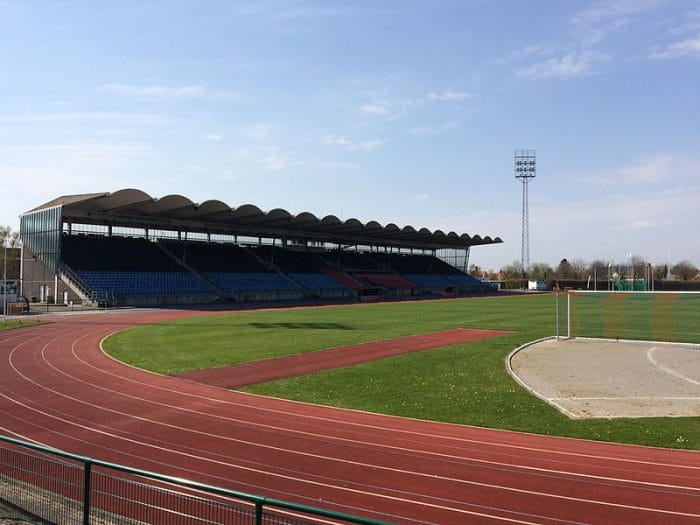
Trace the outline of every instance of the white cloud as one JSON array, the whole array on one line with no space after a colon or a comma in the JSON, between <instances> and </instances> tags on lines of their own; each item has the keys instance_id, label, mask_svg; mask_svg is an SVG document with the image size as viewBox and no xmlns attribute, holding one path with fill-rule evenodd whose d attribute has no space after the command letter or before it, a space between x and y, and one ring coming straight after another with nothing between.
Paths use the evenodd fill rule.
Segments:
<instances>
[{"instance_id":1,"label":"white cloud","mask_svg":"<svg viewBox=\"0 0 700 525\"><path fill-rule=\"evenodd\" d=\"M173 99L177 100L188 99L201 99L234 100L239 97L236 93L224 90L212 90L198 84L173 86L163 85L134 85L114 83L112 84L104 84L96 87L97 92L113 95L128 97L137 97L153 99Z\"/></svg>"},{"instance_id":2,"label":"white cloud","mask_svg":"<svg viewBox=\"0 0 700 525\"><path fill-rule=\"evenodd\" d=\"M673 24L669 31L670 34L677 35L681 35L689 33L696 33L700 28L700 7L683 14L681 21Z\"/></svg>"},{"instance_id":3,"label":"white cloud","mask_svg":"<svg viewBox=\"0 0 700 525\"><path fill-rule=\"evenodd\" d=\"M248 127L244 132L246 136L252 139L257 140L263 140L269 138L272 125L267 123L259 123Z\"/></svg>"},{"instance_id":4,"label":"white cloud","mask_svg":"<svg viewBox=\"0 0 700 525\"><path fill-rule=\"evenodd\" d=\"M306 6L287 10L277 13L276 17L280 19L302 19L306 20L319 19L325 19L343 17L353 14L355 11L352 7L330 6Z\"/></svg>"},{"instance_id":5,"label":"white cloud","mask_svg":"<svg viewBox=\"0 0 700 525\"><path fill-rule=\"evenodd\" d=\"M414 196L413 198L413 202L417 204L420 204L426 202L429 198L429 194L423 193L424 194L419 194Z\"/></svg>"},{"instance_id":6,"label":"white cloud","mask_svg":"<svg viewBox=\"0 0 700 525\"><path fill-rule=\"evenodd\" d=\"M337 169L356 170L360 167L356 164L347 162L339 161L324 161L319 164L320 167L324 169Z\"/></svg>"},{"instance_id":7,"label":"white cloud","mask_svg":"<svg viewBox=\"0 0 700 525\"><path fill-rule=\"evenodd\" d=\"M200 85L167 86L161 85L131 85L114 83L112 84L104 84L97 87L98 91L122 95L135 96L158 97L185 97L200 96L205 93L205 89Z\"/></svg>"},{"instance_id":8,"label":"white cloud","mask_svg":"<svg viewBox=\"0 0 700 525\"><path fill-rule=\"evenodd\" d=\"M576 24L599 24L604 22L626 20L627 17L645 12L656 7L660 4L660 0L599 0L590 7L578 13L572 21Z\"/></svg>"},{"instance_id":9,"label":"white cloud","mask_svg":"<svg viewBox=\"0 0 700 525\"><path fill-rule=\"evenodd\" d=\"M456 91L442 91L440 92L432 92L428 94L427 98L431 101L455 101L464 100L470 98L471 94L466 92Z\"/></svg>"},{"instance_id":10,"label":"white cloud","mask_svg":"<svg viewBox=\"0 0 700 525\"><path fill-rule=\"evenodd\" d=\"M669 181L696 178L700 172L700 163L686 159L679 158L669 155L657 155L642 160L635 164L621 167L604 174L584 175L581 179L590 184L606 186L620 185L627 187L631 184L635 185L642 184L646 185L653 184L659 184Z\"/></svg>"},{"instance_id":11,"label":"white cloud","mask_svg":"<svg viewBox=\"0 0 700 525\"><path fill-rule=\"evenodd\" d=\"M383 145L383 141L378 140L358 141L353 140L343 135L339 135L328 133L327 134L323 134L318 137L318 141L322 144L329 145L337 145L351 151L373 151L378 149Z\"/></svg>"},{"instance_id":12,"label":"white cloud","mask_svg":"<svg viewBox=\"0 0 700 525\"><path fill-rule=\"evenodd\" d=\"M275 148L271 148L258 157L258 162L263 169L270 171L278 171L283 170L298 164L298 163L292 160L288 154Z\"/></svg>"},{"instance_id":13,"label":"white cloud","mask_svg":"<svg viewBox=\"0 0 700 525\"><path fill-rule=\"evenodd\" d=\"M376 103L370 104L365 104L360 107L360 111L363 113L374 116L389 117L393 115L392 111L387 105Z\"/></svg>"},{"instance_id":14,"label":"white cloud","mask_svg":"<svg viewBox=\"0 0 700 525\"><path fill-rule=\"evenodd\" d=\"M656 183L673 177L679 167L677 162L670 156L658 156L633 166L623 168L618 171L616 179L623 183L633 182L634 183Z\"/></svg>"},{"instance_id":15,"label":"white cloud","mask_svg":"<svg viewBox=\"0 0 700 525\"><path fill-rule=\"evenodd\" d=\"M280 171L291 167L300 165L301 163L293 158L291 154L275 146L257 146L248 148L240 148L232 152L229 157L229 161L238 165L247 166L247 168L238 168L239 172L252 169L258 167L268 171Z\"/></svg>"},{"instance_id":16,"label":"white cloud","mask_svg":"<svg viewBox=\"0 0 700 525\"><path fill-rule=\"evenodd\" d=\"M238 180L238 178L234 173L232 170L223 170L217 178L219 180L230 181L234 181Z\"/></svg>"},{"instance_id":17,"label":"white cloud","mask_svg":"<svg viewBox=\"0 0 700 525\"><path fill-rule=\"evenodd\" d=\"M700 57L700 37L692 39L687 39L670 44L666 48L652 52L648 57L655 59L665 59L691 55Z\"/></svg>"},{"instance_id":18,"label":"white cloud","mask_svg":"<svg viewBox=\"0 0 700 525\"><path fill-rule=\"evenodd\" d=\"M0 179L11 185L12 190L0 196L0 223L16 222L17 214L60 195L109 191L125 187L140 187L146 190L155 189L153 179L144 180L137 170L148 160L151 150L146 144L130 143L102 143L84 141L14 147L0 147Z\"/></svg>"},{"instance_id":19,"label":"white cloud","mask_svg":"<svg viewBox=\"0 0 700 525\"><path fill-rule=\"evenodd\" d=\"M596 259L623 261L627 253L637 253L654 263L665 262L667 247L672 247L675 260L689 259L700 263L700 254L697 243L688 242L688 229L700 221L697 204L700 200L700 186L691 186L680 188L672 194L647 189L644 185L629 184L629 191L617 191L602 195L593 201L585 199L531 202L530 213L530 261L555 264L563 258L579 258L589 261ZM471 260L478 265L497 269L508 261L520 259L520 214L514 211L477 210L459 218L442 219L438 224L453 224L469 233L483 233L500 236L505 240L503 245L484 247L472 250Z\"/></svg>"},{"instance_id":20,"label":"white cloud","mask_svg":"<svg viewBox=\"0 0 700 525\"><path fill-rule=\"evenodd\" d=\"M224 139L224 138L221 134L215 133L211 133L209 134L208 134L204 137L208 140L215 141L220 141Z\"/></svg>"},{"instance_id":21,"label":"white cloud","mask_svg":"<svg viewBox=\"0 0 700 525\"><path fill-rule=\"evenodd\" d=\"M533 56L545 54L551 52L551 49L545 47L541 45L527 45L516 51L512 54L512 59L516 60L520 60L528 57Z\"/></svg>"},{"instance_id":22,"label":"white cloud","mask_svg":"<svg viewBox=\"0 0 700 525\"><path fill-rule=\"evenodd\" d=\"M413 126L409 128L410 134L420 136L440 135L451 131L459 127L460 123L459 121L452 121L434 125L429 125Z\"/></svg>"},{"instance_id":23,"label":"white cloud","mask_svg":"<svg viewBox=\"0 0 700 525\"><path fill-rule=\"evenodd\" d=\"M5 123L15 123L20 124L25 123L78 122L107 122L124 125L163 125L172 123L174 118L158 114L136 113L112 112L65 112L63 113L21 114L14 115L10 114L0 115L0 122Z\"/></svg>"},{"instance_id":24,"label":"white cloud","mask_svg":"<svg viewBox=\"0 0 700 525\"><path fill-rule=\"evenodd\" d=\"M578 77L593 74L595 65L606 60L610 60L608 56L600 53L590 52L583 52L581 53L569 53L560 58L551 58L517 70L516 75L522 78L531 79L542 79Z\"/></svg>"}]
</instances>

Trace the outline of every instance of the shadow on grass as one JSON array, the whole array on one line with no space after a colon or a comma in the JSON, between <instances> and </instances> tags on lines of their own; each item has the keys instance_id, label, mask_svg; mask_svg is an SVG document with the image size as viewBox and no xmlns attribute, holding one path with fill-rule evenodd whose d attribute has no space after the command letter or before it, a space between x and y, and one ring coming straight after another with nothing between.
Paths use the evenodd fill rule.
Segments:
<instances>
[{"instance_id":1,"label":"shadow on grass","mask_svg":"<svg viewBox=\"0 0 700 525\"><path fill-rule=\"evenodd\" d=\"M357 330L355 327L339 323L304 322L254 322L248 324L258 329L301 329L324 330Z\"/></svg>"}]
</instances>

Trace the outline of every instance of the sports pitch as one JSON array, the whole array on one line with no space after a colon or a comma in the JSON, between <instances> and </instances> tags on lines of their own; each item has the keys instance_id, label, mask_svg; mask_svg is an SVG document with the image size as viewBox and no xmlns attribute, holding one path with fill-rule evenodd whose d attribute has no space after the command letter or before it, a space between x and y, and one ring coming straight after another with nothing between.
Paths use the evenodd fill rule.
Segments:
<instances>
[{"instance_id":1,"label":"sports pitch","mask_svg":"<svg viewBox=\"0 0 700 525\"><path fill-rule=\"evenodd\" d=\"M418 352L251 386L241 389L248 392L302 401L416 418L546 434L677 448L700 449L700 417L660 417L572 420L516 383L506 371L505 357L515 348L530 341L555 334L554 297L549 295L476 298L251 311L196 317L154 325L141 326L116 334L105 341L105 350L116 358L141 368L172 375L192 371L418 334L463 328L510 331L508 335Z\"/></svg>"}]
</instances>

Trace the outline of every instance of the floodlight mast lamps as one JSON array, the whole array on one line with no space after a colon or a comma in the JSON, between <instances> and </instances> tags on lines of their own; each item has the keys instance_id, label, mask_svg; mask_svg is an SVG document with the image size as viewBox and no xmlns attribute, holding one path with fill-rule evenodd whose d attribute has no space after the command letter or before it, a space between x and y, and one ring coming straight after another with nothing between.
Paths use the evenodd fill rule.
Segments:
<instances>
[{"instance_id":1,"label":"floodlight mast lamps","mask_svg":"<svg viewBox=\"0 0 700 525\"><path fill-rule=\"evenodd\" d=\"M515 178L521 181L523 190L522 197L522 225L521 248L521 269L524 275L529 267L529 211L528 184L531 179L535 178L536 174L536 150L516 150L514 156L514 168Z\"/></svg>"}]
</instances>

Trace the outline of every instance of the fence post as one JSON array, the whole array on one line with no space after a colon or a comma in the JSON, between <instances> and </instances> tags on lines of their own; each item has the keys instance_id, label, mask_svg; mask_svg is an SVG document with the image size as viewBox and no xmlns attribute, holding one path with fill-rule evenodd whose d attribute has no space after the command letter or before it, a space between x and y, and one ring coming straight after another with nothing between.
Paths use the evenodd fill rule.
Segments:
<instances>
[{"instance_id":1,"label":"fence post","mask_svg":"<svg viewBox=\"0 0 700 525\"><path fill-rule=\"evenodd\" d=\"M560 324L559 303L559 290L557 290L555 295L556 309L555 320L556 318L556 330L555 328L556 336L556 341L560 341L560 335L559 330Z\"/></svg>"},{"instance_id":2,"label":"fence post","mask_svg":"<svg viewBox=\"0 0 700 525\"><path fill-rule=\"evenodd\" d=\"M84 466L84 475L83 504L83 525L89 525L90 515L90 506L91 484L91 475L92 461L85 461Z\"/></svg>"},{"instance_id":3,"label":"fence post","mask_svg":"<svg viewBox=\"0 0 700 525\"><path fill-rule=\"evenodd\" d=\"M263 501L256 501L255 504L255 524L258 525L262 525L263 511Z\"/></svg>"},{"instance_id":4,"label":"fence post","mask_svg":"<svg viewBox=\"0 0 700 525\"><path fill-rule=\"evenodd\" d=\"M571 293L567 291L567 339L571 339Z\"/></svg>"}]
</instances>

